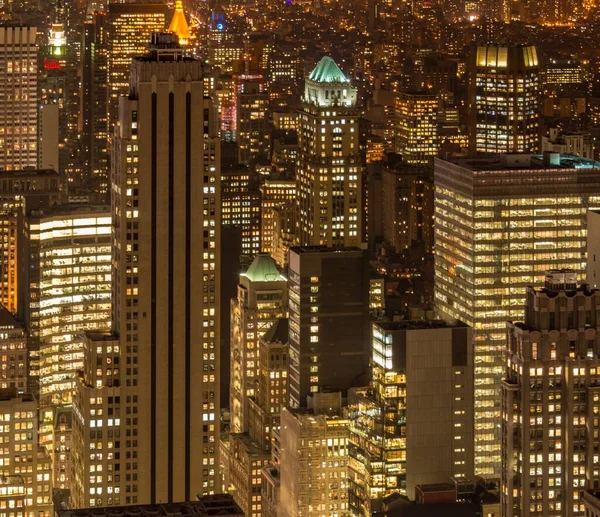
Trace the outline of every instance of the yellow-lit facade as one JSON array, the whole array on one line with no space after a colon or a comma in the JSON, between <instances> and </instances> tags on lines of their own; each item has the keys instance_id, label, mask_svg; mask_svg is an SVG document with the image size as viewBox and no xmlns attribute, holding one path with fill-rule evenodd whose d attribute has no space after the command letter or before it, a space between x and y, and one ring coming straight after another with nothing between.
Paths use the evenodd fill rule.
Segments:
<instances>
[{"instance_id":1,"label":"yellow-lit facade","mask_svg":"<svg viewBox=\"0 0 600 517\"><path fill-rule=\"evenodd\" d=\"M543 288L528 288L524 323L510 322L507 327L506 375L502 383L502 435L503 461L501 490L502 514L508 517L546 515L550 517L570 517L594 515L586 512L583 496L584 489L597 486L600 479L600 342L598 338L600 327L600 291L578 286L575 272L549 271Z\"/></svg>"},{"instance_id":2,"label":"yellow-lit facade","mask_svg":"<svg viewBox=\"0 0 600 517\"><path fill-rule=\"evenodd\" d=\"M39 320L40 350L40 402L43 407L70 404L75 383L75 373L83 367L83 345L81 333L88 330L111 328L111 222L110 211L102 207L82 207L56 213L30 220L30 246L39 246Z\"/></svg>"},{"instance_id":3,"label":"yellow-lit facade","mask_svg":"<svg viewBox=\"0 0 600 517\"><path fill-rule=\"evenodd\" d=\"M15 388L19 394L27 391L28 371L28 358L27 335L24 329L5 308L0 307L0 388L4 389L9 388Z\"/></svg>"},{"instance_id":4,"label":"yellow-lit facade","mask_svg":"<svg viewBox=\"0 0 600 517\"><path fill-rule=\"evenodd\" d=\"M266 253L273 254L273 250L274 230L273 226L274 216L273 208L280 207L284 204L295 200L296 192L296 184L295 180L287 180L267 179L260 185L261 197L261 252Z\"/></svg>"},{"instance_id":5,"label":"yellow-lit facade","mask_svg":"<svg viewBox=\"0 0 600 517\"><path fill-rule=\"evenodd\" d=\"M3 392L0 398L0 455L0 471L6 484L0 481L0 513L13 511L10 500L12 496L17 495L16 505L24 493L24 517L53 517L52 494L52 477L51 460L44 448L39 447L38 434L37 401L30 395L18 395L13 391ZM14 479L15 476L21 478L22 485Z\"/></svg>"},{"instance_id":6,"label":"yellow-lit facade","mask_svg":"<svg viewBox=\"0 0 600 517\"><path fill-rule=\"evenodd\" d=\"M282 517L341 517L347 514L348 508L348 451L349 423L347 419L322 414L316 415L285 409L281 412L281 456L280 471L281 477L280 500L278 515Z\"/></svg>"},{"instance_id":7,"label":"yellow-lit facade","mask_svg":"<svg viewBox=\"0 0 600 517\"><path fill-rule=\"evenodd\" d=\"M21 170L26 167L38 168L38 134L37 71L38 49L36 43L37 27L21 26L0 26L0 62L2 66L0 70L0 84L3 91L7 92L0 103L0 118L3 122L0 128L0 169L9 170Z\"/></svg>"},{"instance_id":8,"label":"yellow-lit facade","mask_svg":"<svg viewBox=\"0 0 600 517\"><path fill-rule=\"evenodd\" d=\"M362 237L361 211L362 203L362 167L359 154L358 115L356 108L357 91L350 83L331 58L324 57L305 81L305 90L299 115L299 155L297 171L297 193L296 242L301 245L352 246L360 244Z\"/></svg>"},{"instance_id":9,"label":"yellow-lit facade","mask_svg":"<svg viewBox=\"0 0 600 517\"><path fill-rule=\"evenodd\" d=\"M132 59L145 53L153 32L163 32L166 26L167 6L163 3L142 3L129 2L125 3L109 3L108 8L108 26L109 36L108 69L110 126L112 127L118 116L118 96L128 94L130 69Z\"/></svg>"},{"instance_id":10,"label":"yellow-lit facade","mask_svg":"<svg viewBox=\"0 0 600 517\"><path fill-rule=\"evenodd\" d=\"M437 126L438 100L435 94L424 92L399 92L395 101L396 125L396 152L402 155L404 162L410 164L429 164L438 151L438 133Z\"/></svg>"},{"instance_id":11,"label":"yellow-lit facade","mask_svg":"<svg viewBox=\"0 0 600 517\"><path fill-rule=\"evenodd\" d=\"M249 397L255 397L259 372L259 340L277 320L287 315L287 280L279 272L273 259L264 253L256 257L246 272L240 275L237 298L231 300L231 367L230 396L231 430L236 433L249 432Z\"/></svg>"},{"instance_id":12,"label":"yellow-lit facade","mask_svg":"<svg viewBox=\"0 0 600 517\"><path fill-rule=\"evenodd\" d=\"M474 57L470 63L469 78L470 142L471 151L487 153L520 152L535 152L538 148L538 121L539 69L537 51L534 46L516 46L512 47L490 45L477 47Z\"/></svg>"},{"instance_id":13,"label":"yellow-lit facade","mask_svg":"<svg viewBox=\"0 0 600 517\"><path fill-rule=\"evenodd\" d=\"M122 372L119 362L120 347L119 341L107 333L89 333L84 338L85 364L77 378L75 394L73 402L73 432L72 447L73 451L72 490L73 508L83 508L120 505L126 500L122 492L126 492L124 484L125 476L120 469L121 455L131 456L132 441L121 435L121 402L120 381ZM131 490L131 484L126 494L129 499Z\"/></svg>"},{"instance_id":14,"label":"yellow-lit facade","mask_svg":"<svg viewBox=\"0 0 600 517\"><path fill-rule=\"evenodd\" d=\"M545 164L540 156L528 160L528 155L514 155L512 165L509 156L502 162L498 159L465 160L447 161L436 158L435 173L435 303L441 313L465 322L474 328L475 356L475 474L498 479L500 472L500 383L504 370L503 354L506 342L505 321L517 321L523 318L526 286L540 284L547 269L572 268L581 277L585 272L586 224L586 210L600 207L600 175L597 163L569 155L560 159L560 166Z\"/></svg>"}]
</instances>

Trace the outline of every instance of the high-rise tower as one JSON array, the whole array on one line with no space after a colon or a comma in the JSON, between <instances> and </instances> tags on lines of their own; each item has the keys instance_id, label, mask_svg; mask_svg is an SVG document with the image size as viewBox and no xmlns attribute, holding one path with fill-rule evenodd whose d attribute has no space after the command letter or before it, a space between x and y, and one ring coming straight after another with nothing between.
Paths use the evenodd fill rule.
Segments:
<instances>
[{"instance_id":1,"label":"high-rise tower","mask_svg":"<svg viewBox=\"0 0 600 517\"><path fill-rule=\"evenodd\" d=\"M108 48L109 107L109 128L115 123L118 117L119 101L119 96L127 94L129 86L129 72L132 59L144 53L152 33L165 31L167 8L164 2L155 2L142 3L134 2L126 2L124 3L109 3L107 12Z\"/></svg>"},{"instance_id":2,"label":"high-rise tower","mask_svg":"<svg viewBox=\"0 0 600 517\"><path fill-rule=\"evenodd\" d=\"M597 487L600 480L598 453L600 446L598 434L600 407L600 346L599 337L600 291L577 285L577 272L568 270L548 271L543 287L528 287L523 323L509 322L507 330L506 376L502 383L502 514L527 517L540 514L565 517L586 515L581 493L587 487Z\"/></svg>"},{"instance_id":3,"label":"high-rise tower","mask_svg":"<svg viewBox=\"0 0 600 517\"><path fill-rule=\"evenodd\" d=\"M599 206L600 163L573 156L546 153L544 157L519 154L476 159L435 160L435 303L440 311L473 327L475 365L475 474L494 478L499 478L501 461L500 438L500 384L504 369L504 354L506 343L506 321L522 319L527 286L542 283L546 269L570 268L582 275L586 265L585 257L586 211Z\"/></svg>"},{"instance_id":4,"label":"high-rise tower","mask_svg":"<svg viewBox=\"0 0 600 517\"><path fill-rule=\"evenodd\" d=\"M121 399L136 417L127 419L125 433L137 436L137 462L126 463L138 477L136 500L140 503L193 500L199 494L214 493L217 489L219 428L219 370L220 224L220 150L215 110L203 86L203 67L200 61L184 56L176 35L155 33L147 56L134 59L129 96L120 98L120 112L113 154L113 212L115 224L115 246L113 262L115 267L114 329L120 336L122 344L121 364L127 367Z\"/></svg>"},{"instance_id":5,"label":"high-rise tower","mask_svg":"<svg viewBox=\"0 0 600 517\"><path fill-rule=\"evenodd\" d=\"M38 168L38 117L37 94L37 64L36 27L22 26L5 26L0 28L0 90L5 92L0 102L0 169L9 170L18 170L27 167Z\"/></svg>"},{"instance_id":6,"label":"high-rise tower","mask_svg":"<svg viewBox=\"0 0 600 517\"><path fill-rule=\"evenodd\" d=\"M539 73L537 52L535 46L506 46L488 45L477 47L471 57L469 64L469 146L471 152L498 153L535 152L538 147L538 91Z\"/></svg>"},{"instance_id":7,"label":"high-rise tower","mask_svg":"<svg viewBox=\"0 0 600 517\"><path fill-rule=\"evenodd\" d=\"M297 199L296 238L299 245L354 246L361 243L361 228L362 186L361 163L359 155L357 97L357 91L332 59L327 56L322 59L306 80L299 117L299 155L297 175Z\"/></svg>"}]
</instances>

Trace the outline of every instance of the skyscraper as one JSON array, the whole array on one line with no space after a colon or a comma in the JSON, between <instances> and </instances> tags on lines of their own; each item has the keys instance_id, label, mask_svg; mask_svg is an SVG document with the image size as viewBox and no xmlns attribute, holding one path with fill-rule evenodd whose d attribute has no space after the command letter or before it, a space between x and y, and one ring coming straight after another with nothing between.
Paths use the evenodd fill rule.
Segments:
<instances>
[{"instance_id":1,"label":"skyscraper","mask_svg":"<svg viewBox=\"0 0 600 517\"><path fill-rule=\"evenodd\" d=\"M162 2L149 3L127 2L123 3L109 3L107 11L108 51L108 73L109 93L108 98L109 128L117 121L119 114L119 96L127 94L129 87L129 75L131 60L144 53L153 32L164 32L166 25L167 5Z\"/></svg>"},{"instance_id":2,"label":"skyscraper","mask_svg":"<svg viewBox=\"0 0 600 517\"><path fill-rule=\"evenodd\" d=\"M299 130L299 156L297 174L297 201L296 240L299 245L354 246L361 243L362 229L360 212L362 205L362 179L358 137L358 113L356 109L357 91L332 59L325 55L306 80L300 113Z\"/></svg>"},{"instance_id":3,"label":"skyscraper","mask_svg":"<svg viewBox=\"0 0 600 517\"><path fill-rule=\"evenodd\" d=\"M289 278L289 377L290 407L306 406L307 396L324 390L344 391L359 382L361 376L367 373L368 357L367 343L369 298L368 293L368 266L366 253L358 248L331 248L315 246L311 247L294 247L290 249Z\"/></svg>"},{"instance_id":4,"label":"skyscraper","mask_svg":"<svg viewBox=\"0 0 600 517\"><path fill-rule=\"evenodd\" d=\"M505 324L507 320L517 321L522 318L527 286L542 283L546 269L571 268L581 277L585 269L586 209L600 206L600 163L569 155L553 155L535 156L519 154L477 159L435 160L435 300L438 308L442 313L465 322L474 328L475 356L475 474L498 478L500 473L500 382L504 373L503 354L506 342Z\"/></svg>"},{"instance_id":5,"label":"skyscraper","mask_svg":"<svg viewBox=\"0 0 600 517\"><path fill-rule=\"evenodd\" d=\"M71 404L74 387L74 375L83 367L83 345L81 333L87 330L109 330L111 323L111 220L109 206L87 206L73 205L38 212L30 215L27 221L24 255L29 264L29 274L22 280L29 285L29 321L32 337L40 340L40 405L45 408Z\"/></svg>"},{"instance_id":6,"label":"skyscraper","mask_svg":"<svg viewBox=\"0 0 600 517\"><path fill-rule=\"evenodd\" d=\"M600 400L600 342L598 338L600 327L600 291L577 283L577 272L568 270L555 270L547 272L544 287L528 288L523 322L510 322L507 329L508 345L504 379L502 383L502 515L527 517L535 515L570 517L585 514L582 492L585 488L597 488L600 481L600 464L598 460L600 445L599 430Z\"/></svg>"},{"instance_id":7,"label":"skyscraper","mask_svg":"<svg viewBox=\"0 0 600 517\"><path fill-rule=\"evenodd\" d=\"M83 34L81 87L80 102L81 136L83 175L84 183L88 188L106 195L109 191L109 179L108 174L109 158L108 141L109 137L108 104L109 89L108 78L108 37L105 13L94 13L92 19L84 24Z\"/></svg>"},{"instance_id":8,"label":"skyscraper","mask_svg":"<svg viewBox=\"0 0 600 517\"><path fill-rule=\"evenodd\" d=\"M249 397L256 396L256 385L259 375L259 340L277 320L286 316L288 300L287 279L280 274L274 261L269 255L260 254L254 260L246 272L240 275L237 298L231 300L231 365L230 374L231 378L230 395L231 427L233 432L240 433L249 431L249 418L248 411Z\"/></svg>"},{"instance_id":9,"label":"skyscraper","mask_svg":"<svg viewBox=\"0 0 600 517\"><path fill-rule=\"evenodd\" d=\"M396 129L395 142L396 153L401 154L405 163L410 164L427 164L432 162L433 158L438 152L438 99L435 93L427 91L411 91L398 92L395 102Z\"/></svg>"},{"instance_id":10,"label":"skyscraper","mask_svg":"<svg viewBox=\"0 0 600 517\"><path fill-rule=\"evenodd\" d=\"M36 27L22 26L1 26L0 31L0 89L5 93L0 103L0 169L9 170L18 170L27 167L38 168L38 145L37 64Z\"/></svg>"},{"instance_id":11,"label":"skyscraper","mask_svg":"<svg viewBox=\"0 0 600 517\"><path fill-rule=\"evenodd\" d=\"M469 146L471 152L500 153L535 152L538 148L538 98L539 74L537 50L535 46L508 46L489 45L476 47L468 64L469 88Z\"/></svg>"},{"instance_id":12,"label":"skyscraper","mask_svg":"<svg viewBox=\"0 0 600 517\"><path fill-rule=\"evenodd\" d=\"M122 340L121 363L128 367L121 396L128 412L137 411L137 417L126 419L124 432L137 434L137 461L127 462L124 474L136 473L139 481L130 498L140 502L186 501L217 490L219 427L219 381L220 225L220 150L215 109L205 90L202 62L184 56L175 34L153 34L150 53L133 61L130 94L120 99L120 114L113 154L114 276L113 327Z\"/></svg>"}]
</instances>

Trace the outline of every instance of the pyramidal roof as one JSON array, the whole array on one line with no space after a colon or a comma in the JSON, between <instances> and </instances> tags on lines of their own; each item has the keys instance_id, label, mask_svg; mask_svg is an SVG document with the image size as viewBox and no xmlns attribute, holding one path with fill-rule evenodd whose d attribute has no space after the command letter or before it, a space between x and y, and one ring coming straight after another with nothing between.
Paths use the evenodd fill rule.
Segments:
<instances>
[{"instance_id":1,"label":"pyramidal roof","mask_svg":"<svg viewBox=\"0 0 600 517\"><path fill-rule=\"evenodd\" d=\"M309 76L309 80L320 83L346 83L350 82L332 58L328 56L324 56L313 70Z\"/></svg>"},{"instance_id":2,"label":"pyramidal roof","mask_svg":"<svg viewBox=\"0 0 600 517\"><path fill-rule=\"evenodd\" d=\"M243 275L253 282L264 282L285 281L286 279L280 273L273 258L268 254L258 254L248 269Z\"/></svg>"},{"instance_id":3,"label":"pyramidal roof","mask_svg":"<svg viewBox=\"0 0 600 517\"><path fill-rule=\"evenodd\" d=\"M169 30L170 32L174 33L179 37L180 43L184 44L188 42L191 36L188 24L184 13L182 0L176 0L175 9L173 16L170 23Z\"/></svg>"}]
</instances>

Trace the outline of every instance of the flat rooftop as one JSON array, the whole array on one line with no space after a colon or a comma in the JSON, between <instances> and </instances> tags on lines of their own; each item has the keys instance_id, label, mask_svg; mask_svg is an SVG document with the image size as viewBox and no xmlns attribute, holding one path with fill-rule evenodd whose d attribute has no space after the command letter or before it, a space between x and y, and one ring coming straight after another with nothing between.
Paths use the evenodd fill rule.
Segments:
<instances>
[{"instance_id":1,"label":"flat rooftop","mask_svg":"<svg viewBox=\"0 0 600 517\"><path fill-rule=\"evenodd\" d=\"M325 246L316 245L312 246L294 246L290 248L290 251L293 251L298 254L303 253L313 253L336 252L350 252L363 251L359 248L354 246L346 247L341 246L337 247L331 247Z\"/></svg>"},{"instance_id":2,"label":"flat rooftop","mask_svg":"<svg viewBox=\"0 0 600 517\"><path fill-rule=\"evenodd\" d=\"M0 179L21 179L29 177L59 177L58 173L52 169L38 169L30 168L32 169L16 170L8 170L0 169Z\"/></svg>"},{"instance_id":3,"label":"flat rooftop","mask_svg":"<svg viewBox=\"0 0 600 517\"><path fill-rule=\"evenodd\" d=\"M175 503L140 505L105 507L97 507L85 509L65 510L59 510L55 513L60 517L155 517L178 516L191 516L206 517L219 516L223 517L234 516L243 516L242 511L229 494L219 494L200 497L198 501Z\"/></svg>"},{"instance_id":4,"label":"flat rooftop","mask_svg":"<svg viewBox=\"0 0 600 517\"><path fill-rule=\"evenodd\" d=\"M386 321L374 322L375 325L386 331L405 330L435 329L446 328L465 328L469 326L465 323L460 321L434 320L401 320L390 322Z\"/></svg>"},{"instance_id":5,"label":"flat rooftop","mask_svg":"<svg viewBox=\"0 0 600 517\"><path fill-rule=\"evenodd\" d=\"M438 160L452 163L469 170L474 171L509 170L556 169L600 169L600 162L571 154L560 154L557 158L556 163L545 164L543 154L528 154L524 154L494 155L466 158L452 158L448 160L443 160L438 158ZM518 160L518 164L514 163Z\"/></svg>"}]
</instances>

